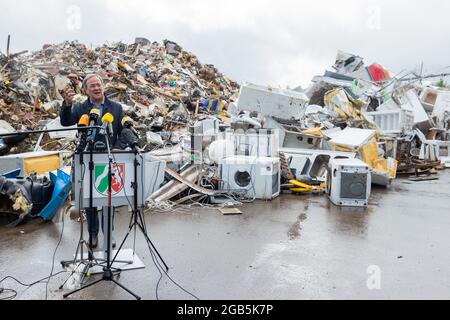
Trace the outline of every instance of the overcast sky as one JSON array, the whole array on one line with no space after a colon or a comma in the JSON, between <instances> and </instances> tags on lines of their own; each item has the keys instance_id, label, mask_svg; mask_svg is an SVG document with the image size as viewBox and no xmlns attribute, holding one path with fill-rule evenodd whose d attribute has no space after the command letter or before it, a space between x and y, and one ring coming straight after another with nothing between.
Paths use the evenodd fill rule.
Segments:
<instances>
[{"instance_id":1,"label":"overcast sky","mask_svg":"<svg viewBox=\"0 0 450 320\"><path fill-rule=\"evenodd\" d=\"M0 0L0 31L0 50L5 53L7 35L12 34L11 48L12 52L40 49L44 43L56 43L66 40L78 40L88 45L99 45L107 41L121 41L132 44L136 36L158 41L169 39L179 43L185 50L195 53L202 63L214 64L222 73L239 82L249 81L257 84L294 87L298 85L307 86L314 75L321 74L333 64L338 49L358 54L365 58L366 63L377 62L385 66L394 74L403 70L419 69L422 61L427 72L450 72L450 60L450 1L440 0L391 0L345 0L339 1L317 0L312 1L286 0L134 0L66 0L14 1Z\"/></svg>"}]
</instances>

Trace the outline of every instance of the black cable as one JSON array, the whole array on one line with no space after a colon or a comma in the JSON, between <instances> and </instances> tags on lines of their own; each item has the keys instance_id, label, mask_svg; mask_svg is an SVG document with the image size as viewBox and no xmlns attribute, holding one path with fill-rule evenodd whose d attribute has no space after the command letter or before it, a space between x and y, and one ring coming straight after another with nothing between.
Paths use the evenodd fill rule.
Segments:
<instances>
[{"instance_id":1,"label":"black cable","mask_svg":"<svg viewBox=\"0 0 450 320\"><path fill-rule=\"evenodd\" d=\"M126 185L124 180L123 179L122 175L120 174L120 170L117 171L119 171L118 174L122 183L124 187L124 193L128 203L129 204L132 209L133 207L133 206L127 194L126 189ZM114 162L113 164L115 164L117 170L117 161L113 152L111 150L111 154L113 158Z\"/></svg>"},{"instance_id":2,"label":"black cable","mask_svg":"<svg viewBox=\"0 0 450 320\"><path fill-rule=\"evenodd\" d=\"M147 240L147 246L148 244L151 256L151 257L157 269L160 274L160 277L157 284L155 293L157 301L158 299L159 301L158 290L159 284L162 279L163 275L161 271L159 269L157 264L157 260L155 260L156 256L155 258L154 254ZM119 176L123 185L124 185L124 193L128 203L129 203L130 207L133 208L133 206L127 195L125 182L123 181L123 177L122 177L119 172ZM141 187L142 189L144 179L143 178L143 172L144 160L142 156L141 157L142 161L141 166L141 181L142 185ZM115 163L117 164L114 154L113 153L113 158ZM157 183L156 182L157 178L155 181L155 185ZM143 191L142 193L142 199L143 197Z\"/></svg>"},{"instance_id":3,"label":"black cable","mask_svg":"<svg viewBox=\"0 0 450 320\"><path fill-rule=\"evenodd\" d=\"M13 280L17 283L22 286L27 287L26 291L27 290L35 285L43 282L48 279L50 278L48 277L47 277L37 281L30 284L27 284L23 283L14 277L12 276L6 276L8 277L4 277L0 282L1 283L8 279L12 279ZM17 294L16 294L12 297L4 298L0 298L0 300L11 300L17 297ZM51 276L54 277L55 277L63 273L65 273L68 271L61 271ZM12 289L3 289L3 293L5 291L9 291L17 293L18 292Z\"/></svg>"},{"instance_id":4,"label":"black cable","mask_svg":"<svg viewBox=\"0 0 450 320\"><path fill-rule=\"evenodd\" d=\"M147 245L149 249L151 257L155 266L157 269L160 275L159 279L158 280L157 284L155 288L155 295L157 300L159 300L159 296L158 293L159 289L159 285L163 277L163 274L158 266L157 259L157 258L154 253L149 244L147 240Z\"/></svg>"},{"instance_id":5,"label":"black cable","mask_svg":"<svg viewBox=\"0 0 450 320\"><path fill-rule=\"evenodd\" d=\"M156 175L155 180L152 187L152 190L154 192L153 190L155 190L155 187L158 179L158 175ZM158 171L158 173L161 167L162 163L159 159L158 162L159 160ZM164 176L163 179L164 181Z\"/></svg>"},{"instance_id":6,"label":"black cable","mask_svg":"<svg viewBox=\"0 0 450 320\"><path fill-rule=\"evenodd\" d=\"M80 242L84 240L82 234L84 232L80 232L80 236L74 259L74 268L69 277L63 284L60 288L60 290L75 273L76 273L84 258L83 256L80 256L80 263L76 264L76 263L78 252L80 248L83 244ZM82 201L85 195L80 193L79 196L78 204L80 224L83 225L83 218L84 218L82 213L85 207L84 204L82 207ZM81 178L79 181L81 182L81 186L84 186L84 179L86 171L86 166L84 162L84 160L81 164ZM86 219L86 223L88 223L90 219L89 220L85 214ZM74 153L73 161L75 161L75 155ZM86 271L85 275L89 272L87 271ZM94 214L92 211L90 214ZM84 193L84 187L83 189L83 193ZM80 153L80 157L82 156ZM90 231L89 229L88 227L88 231ZM71 271L66 271L69 272Z\"/></svg>"},{"instance_id":7,"label":"black cable","mask_svg":"<svg viewBox=\"0 0 450 320\"><path fill-rule=\"evenodd\" d=\"M55 262L55 259L57 251L62 241L63 233L64 231L65 221L64 217L66 212L64 212L63 215L63 224L59 241L57 245L53 254L52 267L51 271L50 276L47 277L30 284L25 284L15 278L11 276L8 276L0 280L0 284L1 283L7 279L12 279L22 286L27 287L27 289L31 288L33 286L46 280L47 280L46 285L46 291L45 300L49 299L48 298L48 285L51 279L52 278L62 273L64 273L67 271L62 271L56 274L53 274ZM13 293L13 295L12 296L5 298L0 299L1 300L12 300L16 298L18 294L16 290L10 289L3 289L3 291L1 292L8 291Z\"/></svg>"},{"instance_id":8,"label":"black cable","mask_svg":"<svg viewBox=\"0 0 450 320\"><path fill-rule=\"evenodd\" d=\"M50 275L46 284L46 287L45 300L48 300L48 286L50 281L53 276L53 273L55 264L55 260L56 254L62 241L63 233L64 233L65 221L65 216L66 212L63 213L62 222L62 228L60 238L58 243L53 254L52 265L52 267Z\"/></svg>"},{"instance_id":9,"label":"black cable","mask_svg":"<svg viewBox=\"0 0 450 320\"><path fill-rule=\"evenodd\" d=\"M154 255L153 251L151 247L151 243L149 242L147 228L145 217L142 211L142 216L144 231L147 236L146 240L153 260L155 262L155 266L156 266L161 275L161 276L157 284L156 291L157 293L158 291L159 286L161 279L162 281L162 276L161 271L158 269L161 268L162 270L171 281L174 284L186 293L198 300L200 300L200 299L185 289L170 277L167 272L161 265L157 257L154 257ZM144 176L143 171L141 167L141 181L143 187ZM157 294L157 298L158 300L158 296Z\"/></svg>"},{"instance_id":10,"label":"black cable","mask_svg":"<svg viewBox=\"0 0 450 320\"><path fill-rule=\"evenodd\" d=\"M56 254L62 241L64 231L65 223L65 218L66 210L63 214L62 224L63 222L60 238L58 243L53 254L52 265L50 276L34 282L30 284L23 283L14 277L10 276L4 277L1 281L0 279L0 284L6 280L11 279L18 283L18 284L22 286L27 287L26 291L33 286L47 280L46 285L46 301L48 297L48 286L51 279L63 273L67 273L67 271L61 271L53 275ZM3 289L2 287L0 294L6 291L14 293L12 296L5 298L0 298L0 300L12 300L16 298L18 294L16 290L10 289ZM85 167L83 164L83 178L85 173ZM82 195L81 194L80 199Z\"/></svg>"},{"instance_id":11,"label":"black cable","mask_svg":"<svg viewBox=\"0 0 450 320\"><path fill-rule=\"evenodd\" d=\"M14 277L12 276L7 276L0 280L0 284L1 283L8 279L12 279L13 280L20 285L26 287L31 287L39 283L43 282L48 279L50 278L48 277L46 277L42 279L37 281L30 284L25 284L20 281ZM63 273L67 273L67 271L60 271L52 276L52 277L56 277L58 275Z\"/></svg>"},{"instance_id":12,"label":"black cable","mask_svg":"<svg viewBox=\"0 0 450 320\"><path fill-rule=\"evenodd\" d=\"M164 273L169 279L170 281L183 291L189 295L193 297L197 300L201 300L199 298L185 289L179 284L169 276L168 272L161 265L159 261L155 255L154 257L155 254L152 249L150 244L149 239L145 239L147 240L147 244L149 248L152 258L155 263L155 265L160 273L162 272L158 269L161 268ZM144 219L144 229L147 234L146 224ZM158 289L159 284L160 280L161 282L162 276L158 282L157 289Z\"/></svg>"},{"instance_id":13,"label":"black cable","mask_svg":"<svg viewBox=\"0 0 450 320\"><path fill-rule=\"evenodd\" d=\"M159 268L158 269L157 260L156 261L155 258L153 251L152 251L150 246L147 240L147 244L149 247L150 252L153 262L157 268L158 272L160 273L160 277L157 284L155 291L156 299L159 300L158 291L159 284L161 281L163 277L163 275ZM119 171L119 176L122 183L124 187L124 193L128 203L129 204L132 209L134 207L133 206L130 200L127 195L127 191L126 189L127 187L120 172ZM142 185L141 187L142 189L144 179L143 178L143 172L144 160L142 156L141 157L142 161L141 166L141 181ZM117 166L117 161L114 154L111 152L114 161ZM142 198L143 196L143 191L142 193Z\"/></svg>"},{"instance_id":14,"label":"black cable","mask_svg":"<svg viewBox=\"0 0 450 320\"><path fill-rule=\"evenodd\" d=\"M11 292L12 294L13 295L4 298L0 298L0 301L12 300L16 298L18 294L17 291L16 291L12 289L0 289L0 295L4 293L6 293Z\"/></svg>"},{"instance_id":15,"label":"black cable","mask_svg":"<svg viewBox=\"0 0 450 320\"><path fill-rule=\"evenodd\" d=\"M153 251L151 247L151 243L149 242L147 229L146 224L145 217L142 217L144 230L146 235L147 235L146 240L152 259L160 274L160 277L157 284L156 289L156 297L159 301L158 292L158 288L163 276L159 268L161 268L166 275L171 281L173 283L182 290L196 299L200 301L200 299L185 289L170 277L163 267L161 265L158 258ZM119 171L119 176L124 187L124 193L128 203L129 203L131 208L134 208L126 193L126 186L122 176ZM142 155L141 157L142 161L141 166L141 184L142 182L141 188L143 188L144 174L143 169L144 163L144 159ZM117 167L117 162L114 154L111 152L114 161ZM143 214L142 208L141 206L142 216ZM142 199L143 197L143 191L142 193ZM157 178L156 176L155 185Z\"/></svg>"},{"instance_id":16,"label":"black cable","mask_svg":"<svg viewBox=\"0 0 450 320\"><path fill-rule=\"evenodd\" d=\"M147 244L153 261L160 275L155 290L155 295L157 300L159 300L159 294L158 296L159 286L161 281L163 277L163 275L157 264L157 257L155 257L153 252L147 240ZM142 161L141 170L141 188L143 188L144 182L144 175L143 171L144 159L142 155L141 157ZM144 196L142 191L142 197L141 216L142 218L145 222L144 207L143 209L144 203ZM158 177L156 176L152 191L154 189ZM160 167L158 165L158 171ZM146 229L144 229L146 233L147 233Z\"/></svg>"},{"instance_id":17,"label":"black cable","mask_svg":"<svg viewBox=\"0 0 450 320\"><path fill-rule=\"evenodd\" d=\"M186 290L170 277L166 271L161 265L158 260L157 258L156 261L159 266L163 271L166 275L171 281L173 283L186 293L190 295L195 298L195 299L200 300L200 299L188 291ZM145 217L142 212L144 228L146 234L148 235ZM141 167L141 181L143 187L144 175L143 170ZM151 254L152 252L151 247L149 241L149 239L147 239L147 240ZM158 282L157 286L159 286L160 281L162 280L162 275L160 279ZM156 184L157 176L156 176L155 180L155 184Z\"/></svg>"},{"instance_id":18,"label":"black cable","mask_svg":"<svg viewBox=\"0 0 450 320\"><path fill-rule=\"evenodd\" d=\"M79 211L80 223L83 224L83 220L82 222L83 216L82 211L85 209L81 207L82 201L82 200L84 197L84 181L86 170L86 166L83 160L81 167L82 165L82 171L81 178L80 180L83 187L83 194L81 194L81 191L79 195L78 206ZM80 233L80 234L79 245L83 239L84 240L81 234L83 233L81 232ZM88 220L86 212L85 211L86 220L86 224L88 224ZM91 209L90 212L90 214L94 214L94 212L91 212ZM80 256L81 260L85 258ZM77 257L75 257L74 261L76 261ZM88 227L88 234L89 232L90 231ZM77 269L73 270L76 271L76 270ZM78 252L78 247L77 250Z\"/></svg>"},{"instance_id":19,"label":"black cable","mask_svg":"<svg viewBox=\"0 0 450 320\"><path fill-rule=\"evenodd\" d=\"M52 263L52 267L50 275L48 278L48 280L46 283L45 300L48 300L48 286L52 277L53 277L53 273L55 264L55 260L56 254L62 241L65 225L65 216L67 212L67 209L64 213L63 211L62 222L62 228L58 244L57 245L53 254ZM84 177L84 172L83 170L82 177L83 175L82 180ZM75 155L73 158L73 162L75 159ZM84 195L80 195L80 199L82 196ZM84 162L83 165L84 167Z\"/></svg>"},{"instance_id":20,"label":"black cable","mask_svg":"<svg viewBox=\"0 0 450 320\"><path fill-rule=\"evenodd\" d=\"M182 287L176 282L172 279L161 265L158 258L153 251L151 245L150 241L148 238L148 233L146 224L145 217L143 214L143 206L141 206L141 214L144 230L147 237L146 236L146 241L153 261L160 275L156 288L156 297L158 301L159 299L158 292L160 283L163 277L163 275L160 269L161 268L166 275L171 281L173 283L177 286L182 290L193 297L198 300L200 300L200 299L186 290ZM144 184L144 172L143 168L144 164L144 159L142 155L141 156L142 161L141 168L141 188L143 188ZM142 191L142 205L144 201L143 196L144 198L143 192ZM157 176L156 177L154 185L155 183L156 185ZM123 181L122 182L124 185Z\"/></svg>"}]
</instances>

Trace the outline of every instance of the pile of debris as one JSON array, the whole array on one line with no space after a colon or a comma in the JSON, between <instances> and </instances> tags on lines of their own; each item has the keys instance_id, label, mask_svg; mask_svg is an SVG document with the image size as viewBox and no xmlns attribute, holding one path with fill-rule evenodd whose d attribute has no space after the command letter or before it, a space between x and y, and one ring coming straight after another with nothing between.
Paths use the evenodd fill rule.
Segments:
<instances>
[{"instance_id":1,"label":"pile of debris","mask_svg":"<svg viewBox=\"0 0 450 320\"><path fill-rule=\"evenodd\" d=\"M0 131L11 132L43 128L51 123L51 129L59 124L48 120L57 118L62 101L61 91L70 85L77 94L75 102L82 102L86 98L81 93L81 81L88 73L97 73L103 78L106 88L106 96L121 103L128 115L138 122L144 131L163 131L168 132L181 126L185 127L191 117L201 113L220 113L233 98L239 88L238 84L222 75L213 65L201 64L196 56L184 50L176 43L166 40L162 43L151 42L143 38L137 38L134 44L115 43L92 49L77 42L65 42L58 45L44 45L42 50L30 54L23 52L17 54L0 56L0 119L6 121L0 124ZM75 137L69 133L63 141L45 136L39 142L36 137L30 137L18 147L16 141L7 141L6 145L17 146L11 150L4 146L4 153L16 153L35 150L59 150L74 147L70 142ZM37 142L43 145L35 146Z\"/></svg>"},{"instance_id":2,"label":"pile of debris","mask_svg":"<svg viewBox=\"0 0 450 320\"><path fill-rule=\"evenodd\" d=\"M225 121L220 115L198 120L190 129L190 134L180 146L163 147L150 153L160 159L179 174L170 173L162 188L150 197L150 206L157 209L159 204L174 200L173 205L189 202L201 205L218 205L225 206L256 199L271 200L283 192L317 194L326 193L334 204L342 206L368 206L372 185L388 187L399 174L410 175L410 180L417 181L436 179L433 173L450 166L450 90L423 85L420 78L393 77L389 71L377 63L366 66L361 57L339 51L334 66L335 71L326 71L323 76L316 76L307 89L288 90L243 83L237 101L230 103L226 113L231 121Z\"/></svg>"},{"instance_id":3,"label":"pile of debris","mask_svg":"<svg viewBox=\"0 0 450 320\"><path fill-rule=\"evenodd\" d=\"M367 121L376 125L378 132L377 144L381 155L395 159L398 163L398 172L407 174L416 173L423 170L440 169L444 166L448 166L449 156L448 149L450 137L450 116L450 91L446 88L438 88L431 85L423 85L422 79L429 77L410 76L410 74L392 77L388 71L380 65L376 63L366 67L361 57L339 51L334 66L335 72L326 71L324 75L315 77L312 84L305 93L311 98L310 103L314 102L326 108L333 108L340 113L338 117L345 121L345 126L356 128L368 128ZM362 111L359 118L357 114L350 116L352 109L348 101L355 106L357 112Z\"/></svg>"},{"instance_id":4,"label":"pile of debris","mask_svg":"<svg viewBox=\"0 0 450 320\"><path fill-rule=\"evenodd\" d=\"M166 40L161 44L138 37L133 45L117 43L92 50L76 42L44 46L43 50L29 55L4 56L0 58L1 78L1 115L0 130L8 132L43 127L58 127L57 115L62 99L60 91L70 85L78 94L75 100L83 102L79 81L87 74L96 72L104 79L107 96L122 103L125 111L138 125L142 138L139 143L153 167L145 181L151 182L146 191L148 208L171 212L183 205L233 207L245 202L274 199L284 192L299 194L327 194L333 203L340 206L368 206L372 185L388 187L399 174L410 175L411 180L437 179L431 175L450 165L450 93L448 89L423 84L421 77L394 76L380 64L365 65L363 58L339 51L332 70L314 78L307 89L289 90L246 83L239 86L221 74L211 65L202 65L194 55L183 50L175 43ZM35 145L34 150L73 150L75 136L49 136L34 142L30 136L23 146ZM18 145L8 153L25 151Z\"/></svg>"}]
</instances>

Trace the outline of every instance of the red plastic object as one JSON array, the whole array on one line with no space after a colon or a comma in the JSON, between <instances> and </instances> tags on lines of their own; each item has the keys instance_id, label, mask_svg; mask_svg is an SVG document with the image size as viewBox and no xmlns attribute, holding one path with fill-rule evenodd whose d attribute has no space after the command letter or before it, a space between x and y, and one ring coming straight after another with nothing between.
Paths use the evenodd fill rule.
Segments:
<instances>
[{"instance_id":1,"label":"red plastic object","mask_svg":"<svg viewBox=\"0 0 450 320\"><path fill-rule=\"evenodd\" d=\"M377 82L382 81L389 80L390 78L388 71L384 69L381 65L377 64L373 64L367 68L372 80Z\"/></svg>"}]
</instances>

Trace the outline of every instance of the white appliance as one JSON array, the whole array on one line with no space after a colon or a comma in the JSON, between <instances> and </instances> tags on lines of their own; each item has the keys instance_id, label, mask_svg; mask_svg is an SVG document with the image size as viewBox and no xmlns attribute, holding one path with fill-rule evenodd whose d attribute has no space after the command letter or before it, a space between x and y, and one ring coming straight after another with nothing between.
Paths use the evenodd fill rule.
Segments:
<instances>
[{"instance_id":1,"label":"white appliance","mask_svg":"<svg viewBox=\"0 0 450 320\"><path fill-rule=\"evenodd\" d=\"M450 157L441 157L441 159L440 159L442 164L445 168L450 169Z\"/></svg>"},{"instance_id":2,"label":"white appliance","mask_svg":"<svg viewBox=\"0 0 450 320\"><path fill-rule=\"evenodd\" d=\"M338 206L357 207L367 207L371 191L371 170L367 164L358 159L332 159L329 164L327 180L327 193L331 202Z\"/></svg>"},{"instance_id":3,"label":"white appliance","mask_svg":"<svg viewBox=\"0 0 450 320\"><path fill-rule=\"evenodd\" d=\"M355 152L342 152L325 150L321 150L284 148L280 148L279 151L284 154L288 162L290 168L293 172L297 179L302 179L299 177L307 175L325 182L326 174L320 175L322 164L326 162L325 169L328 164L329 160L337 158L346 159L353 159L357 156Z\"/></svg>"},{"instance_id":4,"label":"white appliance","mask_svg":"<svg viewBox=\"0 0 450 320\"><path fill-rule=\"evenodd\" d=\"M439 147L439 159L444 167L446 168L450 168L450 141L437 141L437 143Z\"/></svg>"},{"instance_id":5,"label":"white appliance","mask_svg":"<svg viewBox=\"0 0 450 320\"><path fill-rule=\"evenodd\" d=\"M263 86L244 82L241 87L239 97L236 103L238 112L243 110L251 112L256 111L265 117L270 116L288 120L293 119L301 119L305 111L306 106L309 101L308 97L303 93L295 91Z\"/></svg>"},{"instance_id":6,"label":"white appliance","mask_svg":"<svg viewBox=\"0 0 450 320\"><path fill-rule=\"evenodd\" d=\"M279 134L278 130L272 129L251 129L246 131L240 130L227 130L222 137L226 140L232 141L235 146L235 151L234 155L257 157L278 157L278 147Z\"/></svg>"},{"instance_id":7,"label":"white appliance","mask_svg":"<svg viewBox=\"0 0 450 320\"><path fill-rule=\"evenodd\" d=\"M280 163L279 158L265 157L234 156L223 159L219 162L219 170L221 178L223 181L222 191L236 192L241 193L247 197L264 200L270 200L276 198L280 193Z\"/></svg>"}]
</instances>

